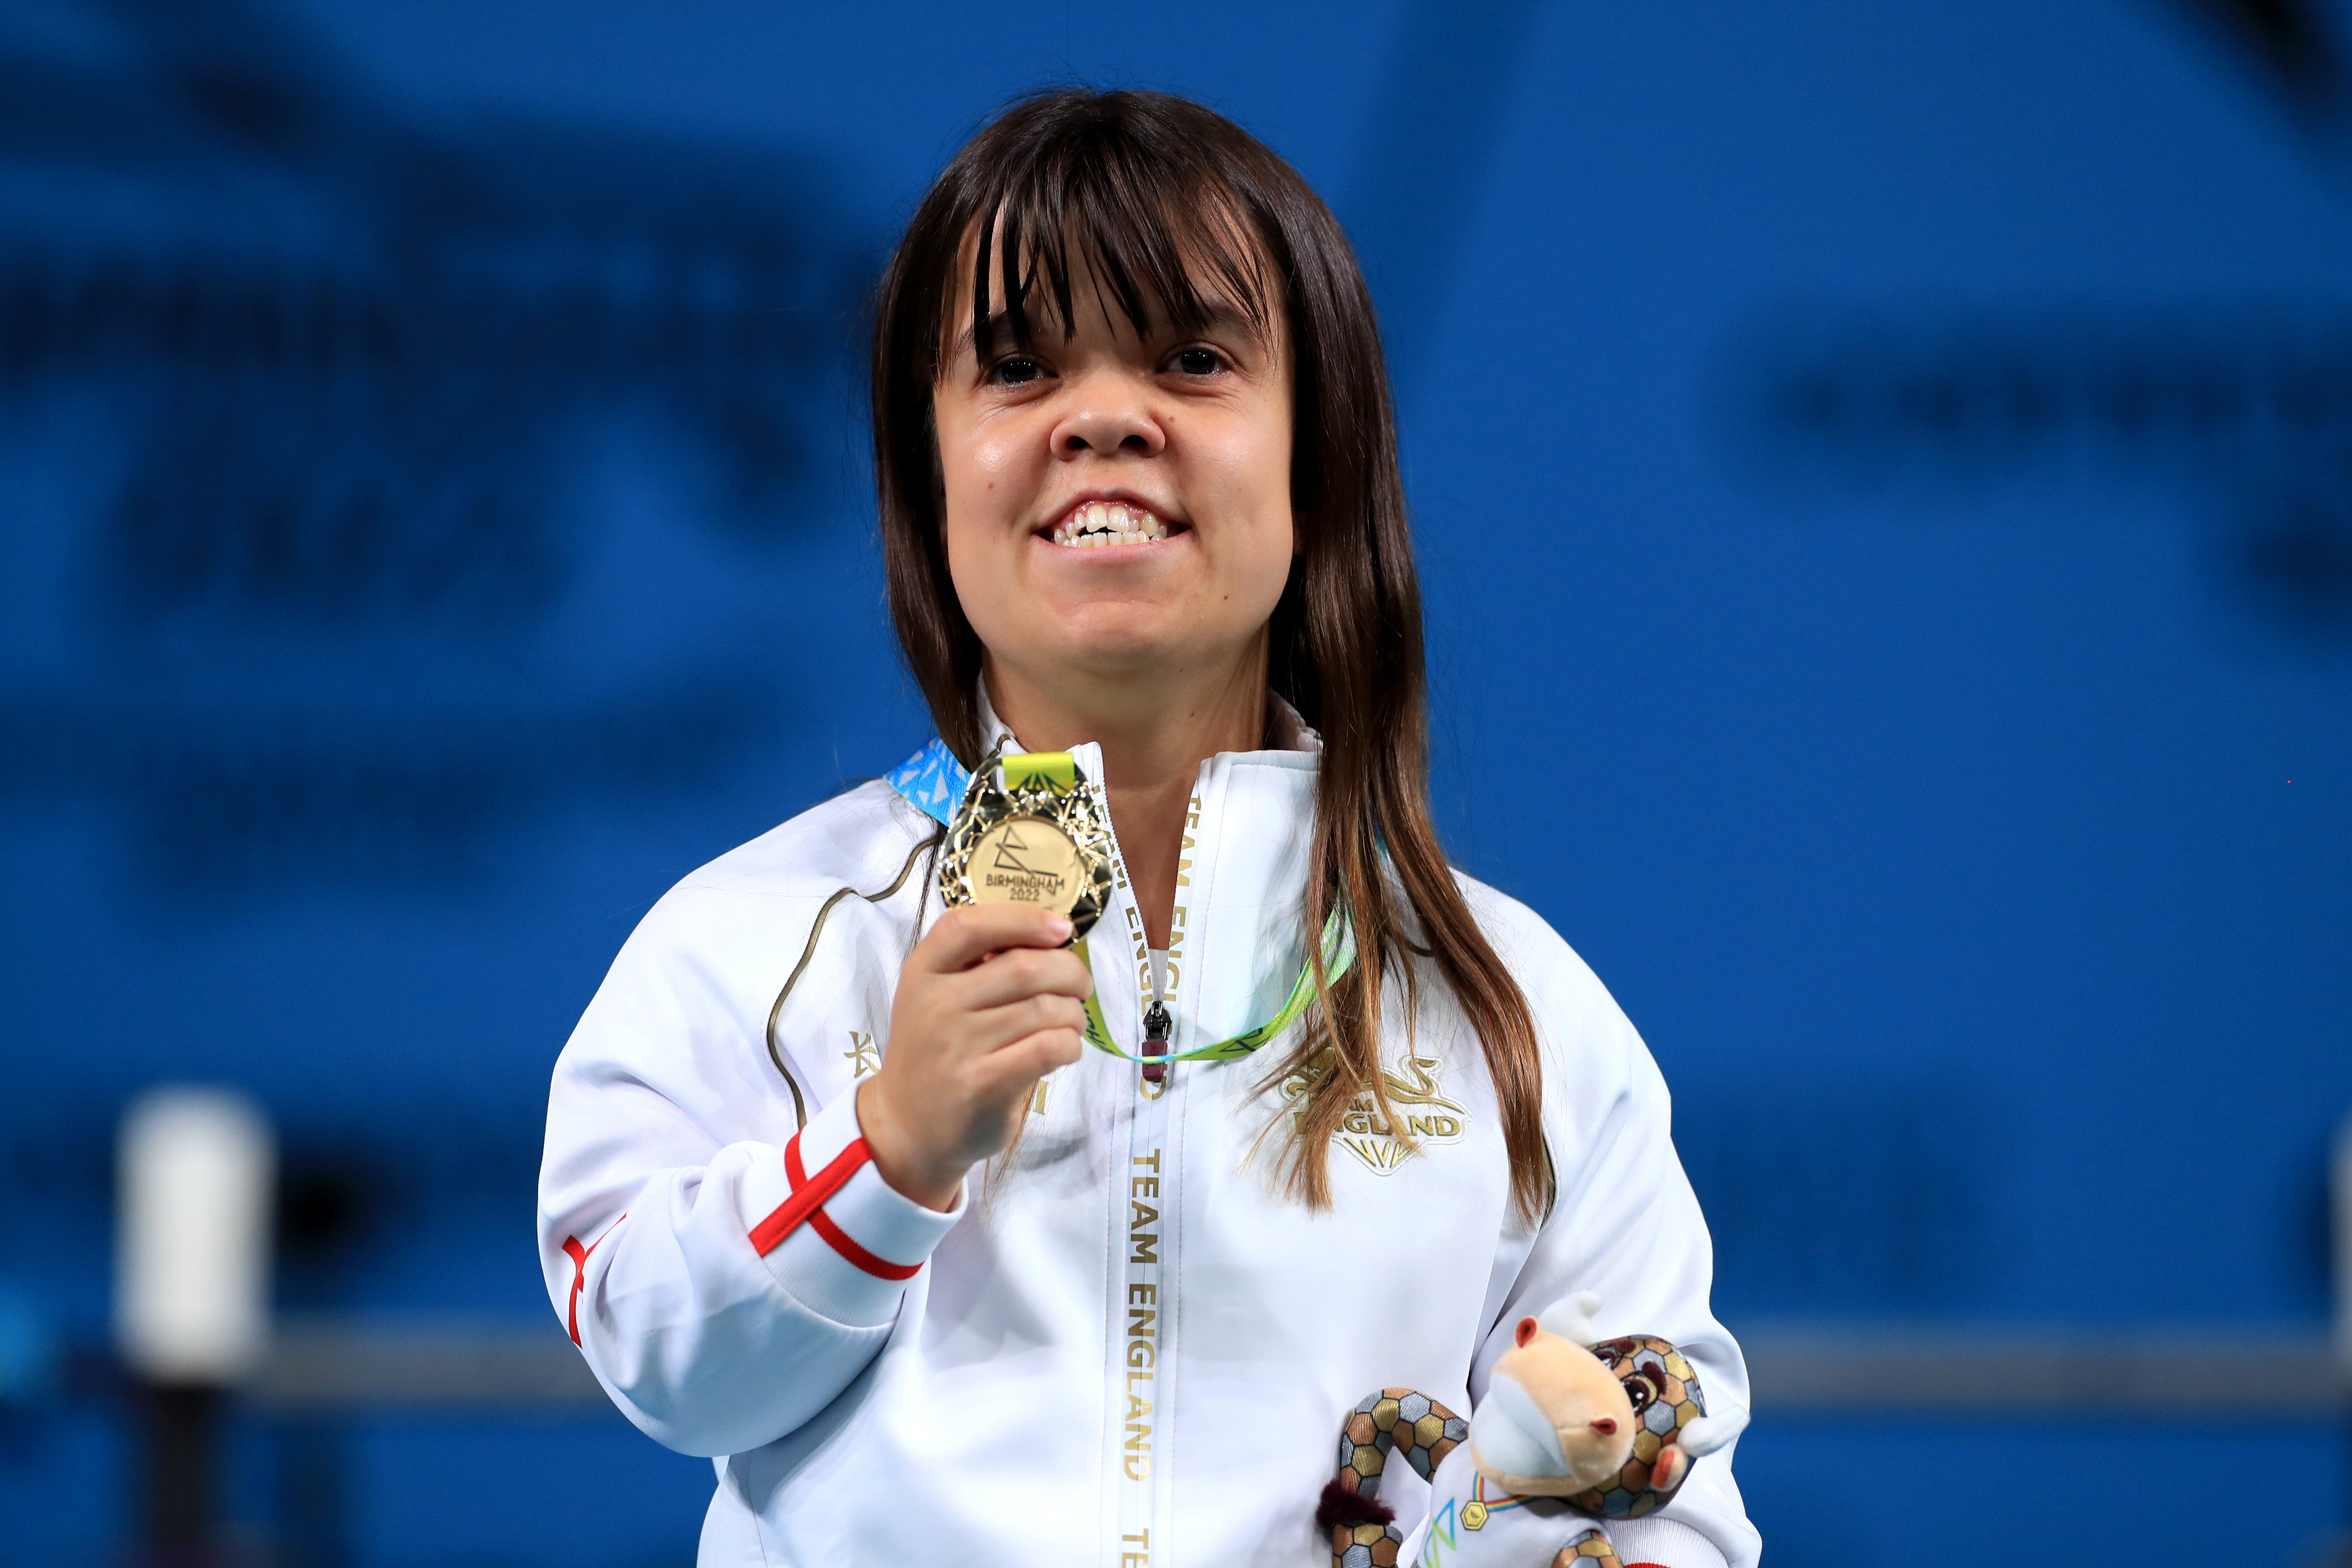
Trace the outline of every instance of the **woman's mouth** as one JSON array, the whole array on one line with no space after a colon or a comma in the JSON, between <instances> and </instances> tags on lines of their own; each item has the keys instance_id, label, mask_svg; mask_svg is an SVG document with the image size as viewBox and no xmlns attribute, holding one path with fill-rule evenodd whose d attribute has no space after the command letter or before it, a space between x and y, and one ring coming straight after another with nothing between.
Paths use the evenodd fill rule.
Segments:
<instances>
[{"instance_id":1,"label":"woman's mouth","mask_svg":"<svg viewBox=\"0 0 2352 1568\"><path fill-rule=\"evenodd\" d=\"M1067 548L1092 548L1153 543L1164 540L1176 531L1148 509L1118 500L1089 500L1074 508L1054 526L1047 537L1053 544Z\"/></svg>"}]
</instances>

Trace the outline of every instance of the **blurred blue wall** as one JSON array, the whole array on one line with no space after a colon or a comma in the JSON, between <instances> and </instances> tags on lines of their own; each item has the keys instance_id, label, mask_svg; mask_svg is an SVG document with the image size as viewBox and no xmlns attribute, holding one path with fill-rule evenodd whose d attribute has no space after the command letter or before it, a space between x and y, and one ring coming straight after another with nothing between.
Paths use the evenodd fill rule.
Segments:
<instances>
[{"instance_id":1,"label":"blurred blue wall","mask_svg":"<svg viewBox=\"0 0 2352 1568\"><path fill-rule=\"evenodd\" d=\"M2015 1325L2315 1324L2327 1310L2324 1150L2352 1099L2352 147L2340 10L2221 3L1689 5L784 8L525 0L5 0L0 15L0 1314L26 1344L104 1343L112 1125L125 1098L158 1079L241 1082L279 1120L289 1175L281 1292L289 1309L548 1322L529 1240L539 1125L551 1058L634 919L692 866L910 751L926 735L880 613L857 371L864 289L928 177L994 103L1049 80L1172 87L1236 115L1333 197L1366 253L1395 350L1433 621L1442 817L1460 861L1544 912L1612 986L1676 1085L1679 1140L1719 1237L1719 1307L1729 1322L1860 1318ZM2160 1554L2231 1448L2264 1485L2227 1490L2234 1562L2305 1563L2352 1509L2341 1433L2241 1440L2102 1419L2019 1431L1776 1421L1767 1411L1739 1458L1777 1562L1973 1563L1988 1528L2020 1564ZM709 1474L612 1421L563 1427L385 1422L306 1434L242 1431L236 1509L289 1562L635 1568L688 1562ZM0 1562L106 1563L125 1540L123 1429L106 1403L48 1391L31 1351L0 1426Z\"/></svg>"}]
</instances>

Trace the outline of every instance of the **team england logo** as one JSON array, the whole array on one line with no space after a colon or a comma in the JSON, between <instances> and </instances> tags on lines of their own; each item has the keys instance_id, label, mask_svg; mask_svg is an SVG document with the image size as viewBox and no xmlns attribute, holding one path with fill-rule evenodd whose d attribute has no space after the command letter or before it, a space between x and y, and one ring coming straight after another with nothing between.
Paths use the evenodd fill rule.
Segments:
<instances>
[{"instance_id":1,"label":"team england logo","mask_svg":"<svg viewBox=\"0 0 2352 1568\"><path fill-rule=\"evenodd\" d=\"M1382 1117L1377 1097L1369 1086L1360 1092L1333 1137L1376 1174L1389 1175L1418 1149L1456 1143L1462 1136L1468 1115L1466 1107L1442 1093L1440 1061L1418 1056L1407 1058L1402 1074L1383 1070L1381 1074L1395 1123ZM1303 1099L1332 1069L1332 1054L1327 1050L1285 1077L1278 1087L1297 1126L1303 1119Z\"/></svg>"}]
</instances>

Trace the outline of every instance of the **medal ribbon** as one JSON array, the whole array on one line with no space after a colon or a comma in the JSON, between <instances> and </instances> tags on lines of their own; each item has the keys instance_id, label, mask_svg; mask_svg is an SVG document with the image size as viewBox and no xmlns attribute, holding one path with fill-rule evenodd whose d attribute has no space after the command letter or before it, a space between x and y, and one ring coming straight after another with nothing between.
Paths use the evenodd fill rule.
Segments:
<instances>
[{"instance_id":1,"label":"medal ribbon","mask_svg":"<svg viewBox=\"0 0 2352 1568\"><path fill-rule=\"evenodd\" d=\"M1187 1051L1146 1059L1125 1051L1113 1040L1096 997L1085 1001L1087 1041L1097 1050L1129 1061L1233 1061L1254 1052L1297 1019L1317 998L1312 964L1303 966L1282 1008L1269 1019L1229 1039ZM885 781L906 800L945 826L951 826L955 810L971 784L971 775L937 737L885 776ZM1059 794L1076 786L1076 768L1069 752L1010 754L1001 759L1007 789L1043 783ZM1326 986L1335 984L1351 968L1356 954L1351 929L1336 911L1327 920L1320 938ZM1080 938L1074 949L1082 961L1088 961L1086 939Z\"/></svg>"},{"instance_id":2,"label":"medal ribbon","mask_svg":"<svg viewBox=\"0 0 2352 1568\"><path fill-rule=\"evenodd\" d=\"M1040 786L1049 789L1057 795L1068 792L1076 783L1076 768L1072 755L1067 752L1011 754L1002 758L1003 777L1007 792Z\"/></svg>"},{"instance_id":3,"label":"medal ribbon","mask_svg":"<svg viewBox=\"0 0 2352 1568\"><path fill-rule=\"evenodd\" d=\"M1178 1062L1199 1060L1231 1061L1251 1054L1294 1022L1317 998L1312 966L1303 966L1282 1009L1266 1021L1227 1040L1179 1053L1144 1058L1124 1051L1113 1040L1097 998L1090 995L1084 1003L1087 1019L1085 1037L1089 1044L1105 1052L1132 1061ZM1336 983L1352 966L1355 954L1351 933L1335 911L1327 920L1322 939L1326 986ZM1086 942L1082 938L1074 948L1083 961L1087 958Z\"/></svg>"}]
</instances>

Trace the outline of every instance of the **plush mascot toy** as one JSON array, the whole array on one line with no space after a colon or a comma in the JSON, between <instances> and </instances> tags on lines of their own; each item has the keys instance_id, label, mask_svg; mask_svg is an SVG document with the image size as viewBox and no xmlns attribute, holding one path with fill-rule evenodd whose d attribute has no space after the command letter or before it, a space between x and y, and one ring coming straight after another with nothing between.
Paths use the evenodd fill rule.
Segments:
<instances>
[{"instance_id":1,"label":"plush mascot toy","mask_svg":"<svg viewBox=\"0 0 2352 1568\"><path fill-rule=\"evenodd\" d=\"M1687 1360L1667 1341L1644 1335L1613 1339L1587 1346L1600 1299L1586 1292L1517 1323L1513 1347L1495 1363L1486 1397L1466 1422L1430 1397L1409 1389L1383 1389L1354 1408L1339 1437L1339 1472L1323 1493L1316 1521L1329 1539L1335 1568L1621 1568L1604 1521L1642 1517L1667 1502L1686 1479L1691 1462L1729 1442L1745 1420L1706 1416L1702 1389ZM1430 1513L1409 1537L1396 1529L1394 1510L1379 1499L1381 1478L1392 1458L1403 1458L1431 1486Z\"/></svg>"}]
</instances>

